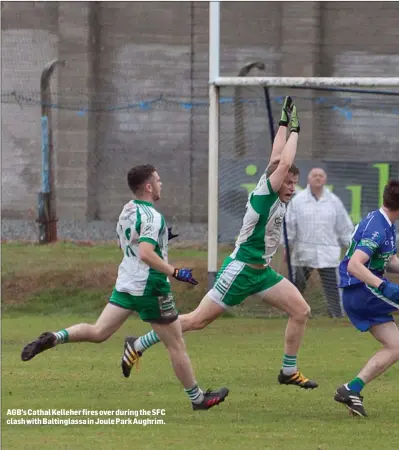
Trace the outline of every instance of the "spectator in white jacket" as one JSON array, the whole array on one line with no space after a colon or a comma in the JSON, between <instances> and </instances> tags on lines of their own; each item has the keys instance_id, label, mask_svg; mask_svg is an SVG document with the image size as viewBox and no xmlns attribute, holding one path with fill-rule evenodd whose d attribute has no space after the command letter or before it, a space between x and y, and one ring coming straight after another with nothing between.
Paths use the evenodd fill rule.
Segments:
<instances>
[{"instance_id":1,"label":"spectator in white jacket","mask_svg":"<svg viewBox=\"0 0 399 450\"><path fill-rule=\"evenodd\" d=\"M319 168L312 168L308 175L308 185L303 191L295 195L288 207L286 217L287 231L291 254L291 263L293 267L294 279L295 284L302 294L306 288L308 279L315 268L318 272L321 279L330 317L343 317L343 311L339 292L337 287L338 281L337 269L340 262L341 248L349 246L354 226L343 204L339 198L325 187L327 176L324 170Z\"/></svg>"}]
</instances>

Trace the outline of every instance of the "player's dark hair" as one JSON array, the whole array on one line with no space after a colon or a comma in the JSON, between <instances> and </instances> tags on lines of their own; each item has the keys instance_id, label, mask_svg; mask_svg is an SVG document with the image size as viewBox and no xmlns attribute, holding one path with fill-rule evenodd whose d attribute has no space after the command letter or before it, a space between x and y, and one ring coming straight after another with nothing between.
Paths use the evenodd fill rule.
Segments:
<instances>
[{"instance_id":1,"label":"player's dark hair","mask_svg":"<svg viewBox=\"0 0 399 450\"><path fill-rule=\"evenodd\" d=\"M395 211L399 211L399 181L397 180L390 180L386 186L385 185L383 196L383 206L390 210Z\"/></svg>"},{"instance_id":2,"label":"player's dark hair","mask_svg":"<svg viewBox=\"0 0 399 450\"><path fill-rule=\"evenodd\" d=\"M145 165L139 165L134 167L128 172L127 179L128 185L132 192L135 194L142 188L145 183L149 181L156 169L153 165L147 164Z\"/></svg>"},{"instance_id":3,"label":"player's dark hair","mask_svg":"<svg viewBox=\"0 0 399 450\"><path fill-rule=\"evenodd\" d=\"M266 174L267 178L269 178L272 173L276 170L278 166L280 161L278 160L276 160L267 167ZM300 172L298 167L293 163L290 167L289 169L289 173L290 173L293 175L299 175Z\"/></svg>"}]
</instances>

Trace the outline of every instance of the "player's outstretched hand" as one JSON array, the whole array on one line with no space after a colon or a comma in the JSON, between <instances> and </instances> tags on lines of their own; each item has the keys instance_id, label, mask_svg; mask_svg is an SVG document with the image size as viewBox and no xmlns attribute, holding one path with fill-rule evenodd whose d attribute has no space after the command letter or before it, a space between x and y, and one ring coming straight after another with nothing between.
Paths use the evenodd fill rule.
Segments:
<instances>
[{"instance_id":1,"label":"player's outstretched hand","mask_svg":"<svg viewBox=\"0 0 399 450\"><path fill-rule=\"evenodd\" d=\"M379 291L386 297L399 305L399 286L395 284L388 281L383 281L379 287L378 288Z\"/></svg>"},{"instance_id":2,"label":"player's outstretched hand","mask_svg":"<svg viewBox=\"0 0 399 450\"><path fill-rule=\"evenodd\" d=\"M168 239L169 241L174 238L179 236L179 234L173 234L172 229L172 227L169 227L168 230Z\"/></svg>"},{"instance_id":3,"label":"player's outstretched hand","mask_svg":"<svg viewBox=\"0 0 399 450\"><path fill-rule=\"evenodd\" d=\"M179 269L175 268L175 273L174 271L173 277L177 279L178 281L187 282L193 285L197 285L199 283L193 278L192 273L192 269L185 268Z\"/></svg>"}]
</instances>

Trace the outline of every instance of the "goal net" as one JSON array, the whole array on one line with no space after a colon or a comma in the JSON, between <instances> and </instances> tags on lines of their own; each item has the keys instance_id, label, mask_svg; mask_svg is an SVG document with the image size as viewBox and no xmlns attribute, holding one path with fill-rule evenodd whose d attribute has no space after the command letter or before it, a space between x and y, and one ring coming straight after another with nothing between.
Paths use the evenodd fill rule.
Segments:
<instances>
[{"instance_id":1,"label":"goal net","mask_svg":"<svg viewBox=\"0 0 399 450\"><path fill-rule=\"evenodd\" d=\"M397 141L397 127L399 116L399 89L394 88L356 89L327 87L323 88L268 88L269 103L266 88L259 86L220 86L219 165L219 218L218 222L219 260L230 251L239 232L245 211L248 194L255 186L266 167L271 151L273 134L277 129L284 95L291 95L297 105L301 128L296 163L300 170L298 192L306 188L308 174L311 168L320 167L327 173L327 188L340 199L354 226L368 211L378 208L381 204L383 188L389 178L399 178L399 163ZM311 307L314 315L329 314L328 304L334 303L335 280L313 269L310 274L304 294ZM278 312L254 298L244 303L240 311L247 314L274 315ZM294 265L289 273L283 252L284 243L273 260L273 268L288 277L303 275ZM318 240L318 235L307 233L306 242L290 242L288 255L292 256L293 247L299 243L323 253L323 243ZM306 216L306 221L317 221L313 210ZM339 251L343 254L346 246L340 244ZM300 223L301 227L311 227L311 223Z\"/></svg>"}]
</instances>

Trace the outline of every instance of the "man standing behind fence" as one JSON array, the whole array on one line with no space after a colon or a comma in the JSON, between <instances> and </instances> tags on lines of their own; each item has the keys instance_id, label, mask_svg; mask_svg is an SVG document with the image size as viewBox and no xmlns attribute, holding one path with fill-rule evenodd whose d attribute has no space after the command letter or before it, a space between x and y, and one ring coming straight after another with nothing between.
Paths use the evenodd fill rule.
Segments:
<instances>
[{"instance_id":1,"label":"man standing behind fence","mask_svg":"<svg viewBox=\"0 0 399 450\"><path fill-rule=\"evenodd\" d=\"M292 252L291 259L294 275L294 283L302 294L305 290L310 276L315 268L319 273L327 302L329 317L342 317L343 313L337 283L337 269L340 262L341 248L349 245L353 226L352 222L344 206L339 198L325 187L327 176L324 170L320 168L312 168L308 175L308 186L293 198L287 210L286 220L289 244Z\"/></svg>"}]
</instances>

